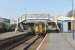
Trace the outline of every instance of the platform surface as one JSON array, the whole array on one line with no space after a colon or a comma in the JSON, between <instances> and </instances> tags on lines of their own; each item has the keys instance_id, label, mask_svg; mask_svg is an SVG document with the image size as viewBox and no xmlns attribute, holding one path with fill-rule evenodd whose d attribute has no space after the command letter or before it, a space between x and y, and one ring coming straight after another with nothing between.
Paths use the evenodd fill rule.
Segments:
<instances>
[{"instance_id":1,"label":"platform surface","mask_svg":"<svg viewBox=\"0 0 75 50\"><path fill-rule=\"evenodd\" d=\"M29 31L24 31L26 32L9 32L0 34L0 40L6 39L9 38L20 35L25 34Z\"/></svg>"},{"instance_id":2,"label":"platform surface","mask_svg":"<svg viewBox=\"0 0 75 50\"><path fill-rule=\"evenodd\" d=\"M63 35L61 34L63 33L48 33L48 46L47 50L75 50L75 48L74 48L68 43L69 42L65 40Z\"/></svg>"}]
</instances>

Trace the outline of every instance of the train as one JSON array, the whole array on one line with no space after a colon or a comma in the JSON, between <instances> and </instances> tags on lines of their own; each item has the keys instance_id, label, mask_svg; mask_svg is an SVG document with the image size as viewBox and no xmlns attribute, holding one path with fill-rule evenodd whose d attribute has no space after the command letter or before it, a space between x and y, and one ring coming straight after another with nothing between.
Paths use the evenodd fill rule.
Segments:
<instances>
[{"instance_id":1,"label":"train","mask_svg":"<svg viewBox=\"0 0 75 50\"><path fill-rule=\"evenodd\" d=\"M7 32L8 32L9 28L9 25L6 23L0 22L0 33Z\"/></svg>"},{"instance_id":2,"label":"train","mask_svg":"<svg viewBox=\"0 0 75 50\"><path fill-rule=\"evenodd\" d=\"M12 24L1 22L0 23L0 33L8 32L12 32L15 31L16 25L17 24Z\"/></svg>"},{"instance_id":3,"label":"train","mask_svg":"<svg viewBox=\"0 0 75 50\"><path fill-rule=\"evenodd\" d=\"M32 31L32 33L36 35L43 36L44 37L47 33L58 32L60 31L57 24L55 23L57 22L46 22L48 23L41 22L37 22L33 23L35 22L31 23L27 22L29 23L19 23L19 27L20 27L18 31L22 31L22 32L26 30L28 30ZM23 25L22 29L21 29L20 24L24 24ZM22 30L23 29L24 27L24 30Z\"/></svg>"},{"instance_id":4,"label":"train","mask_svg":"<svg viewBox=\"0 0 75 50\"><path fill-rule=\"evenodd\" d=\"M36 34L40 36L43 36L44 37L46 33L45 27L46 28L44 23L42 22L37 22L39 23L35 23L34 29Z\"/></svg>"},{"instance_id":5,"label":"train","mask_svg":"<svg viewBox=\"0 0 75 50\"><path fill-rule=\"evenodd\" d=\"M0 33L7 32L9 31L10 25L10 20L9 19L1 18L0 19Z\"/></svg>"},{"instance_id":6,"label":"train","mask_svg":"<svg viewBox=\"0 0 75 50\"><path fill-rule=\"evenodd\" d=\"M45 36L47 32L48 33L59 32L60 32L58 25L57 26L56 22L49 22L46 24L42 22L37 22L39 23L35 23L34 29L35 33L39 35L40 36Z\"/></svg>"},{"instance_id":7,"label":"train","mask_svg":"<svg viewBox=\"0 0 75 50\"><path fill-rule=\"evenodd\" d=\"M43 37L46 33L55 32L59 32L59 28L58 30L57 26L55 22L50 22L46 24L42 22L36 22L38 23L33 23L33 26L30 25L32 24L27 24L30 26L27 27L28 26L24 26L24 30L25 29L30 27L31 28L31 32L32 31L36 34L40 36L43 35ZM16 24L12 25L6 23L0 22L0 32L3 32L14 31L16 27Z\"/></svg>"},{"instance_id":8,"label":"train","mask_svg":"<svg viewBox=\"0 0 75 50\"><path fill-rule=\"evenodd\" d=\"M40 22L38 23L36 23L35 26L35 31L36 33L40 33L45 32L45 27L44 23Z\"/></svg>"},{"instance_id":9,"label":"train","mask_svg":"<svg viewBox=\"0 0 75 50\"><path fill-rule=\"evenodd\" d=\"M47 32L49 33L52 32L60 32L59 26L58 26L56 22L48 22Z\"/></svg>"}]
</instances>

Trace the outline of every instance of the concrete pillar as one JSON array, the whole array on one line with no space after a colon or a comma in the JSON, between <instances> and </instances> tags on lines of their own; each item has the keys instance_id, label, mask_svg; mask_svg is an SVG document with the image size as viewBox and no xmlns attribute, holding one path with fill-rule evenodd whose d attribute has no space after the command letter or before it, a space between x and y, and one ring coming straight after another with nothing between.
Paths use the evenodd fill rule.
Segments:
<instances>
[{"instance_id":1,"label":"concrete pillar","mask_svg":"<svg viewBox=\"0 0 75 50\"><path fill-rule=\"evenodd\" d=\"M24 30L24 28L22 23L20 23L20 27L23 32Z\"/></svg>"}]
</instances>

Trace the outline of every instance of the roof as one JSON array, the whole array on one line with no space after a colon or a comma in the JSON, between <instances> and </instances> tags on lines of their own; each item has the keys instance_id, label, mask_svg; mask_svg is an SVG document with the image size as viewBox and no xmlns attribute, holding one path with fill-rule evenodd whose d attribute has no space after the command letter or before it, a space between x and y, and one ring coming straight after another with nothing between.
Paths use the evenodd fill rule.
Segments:
<instances>
[{"instance_id":1,"label":"roof","mask_svg":"<svg viewBox=\"0 0 75 50\"><path fill-rule=\"evenodd\" d=\"M0 22L10 22L10 19L2 18L0 16Z\"/></svg>"},{"instance_id":2,"label":"roof","mask_svg":"<svg viewBox=\"0 0 75 50\"><path fill-rule=\"evenodd\" d=\"M26 18L27 19L48 19L49 15L50 14L28 14Z\"/></svg>"},{"instance_id":3,"label":"roof","mask_svg":"<svg viewBox=\"0 0 75 50\"><path fill-rule=\"evenodd\" d=\"M74 18L70 17L62 16L58 16L54 18L56 18L56 20L74 20Z\"/></svg>"}]
</instances>

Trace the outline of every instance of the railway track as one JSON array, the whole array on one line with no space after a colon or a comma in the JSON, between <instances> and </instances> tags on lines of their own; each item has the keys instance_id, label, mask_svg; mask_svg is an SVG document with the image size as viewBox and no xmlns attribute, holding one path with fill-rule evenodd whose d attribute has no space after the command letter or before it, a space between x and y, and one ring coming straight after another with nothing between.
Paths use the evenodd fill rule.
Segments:
<instances>
[{"instance_id":1,"label":"railway track","mask_svg":"<svg viewBox=\"0 0 75 50\"><path fill-rule=\"evenodd\" d=\"M37 35L29 34L23 34L15 37L2 40L0 40L0 50L28 50L29 46L30 48L34 43L37 44L34 42L38 41L37 42L39 41L37 40L41 38Z\"/></svg>"},{"instance_id":2,"label":"railway track","mask_svg":"<svg viewBox=\"0 0 75 50\"><path fill-rule=\"evenodd\" d=\"M37 34L36 36L34 36L28 40L17 46L11 49L12 50L33 50L31 49L35 50L36 50L36 49L40 44L43 39L44 38L40 38Z\"/></svg>"},{"instance_id":3,"label":"railway track","mask_svg":"<svg viewBox=\"0 0 75 50\"><path fill-rule=\"evenodd\" d=\"M31 44L34 44L34 42L37 42L35 41L39 39L38 36L35 36L30 39L21 44L16 47L11 49L12 50L28 50L29 47L33 45Z\"/></svg>"},{"instance_id":4,"label":"railway track","mask_svg":"<svg viewBox=\"0 0 75 50\"><path fill-rule=\"evenodd\" d=\"M6 38L6 41L0 41L1 42L0 45L0 50L11 50L11 49L16 47L17 46L30 39L35 36L33 35L20 35L22 36L15 37L7 40Z\"/></svg>"}]
</instances>

